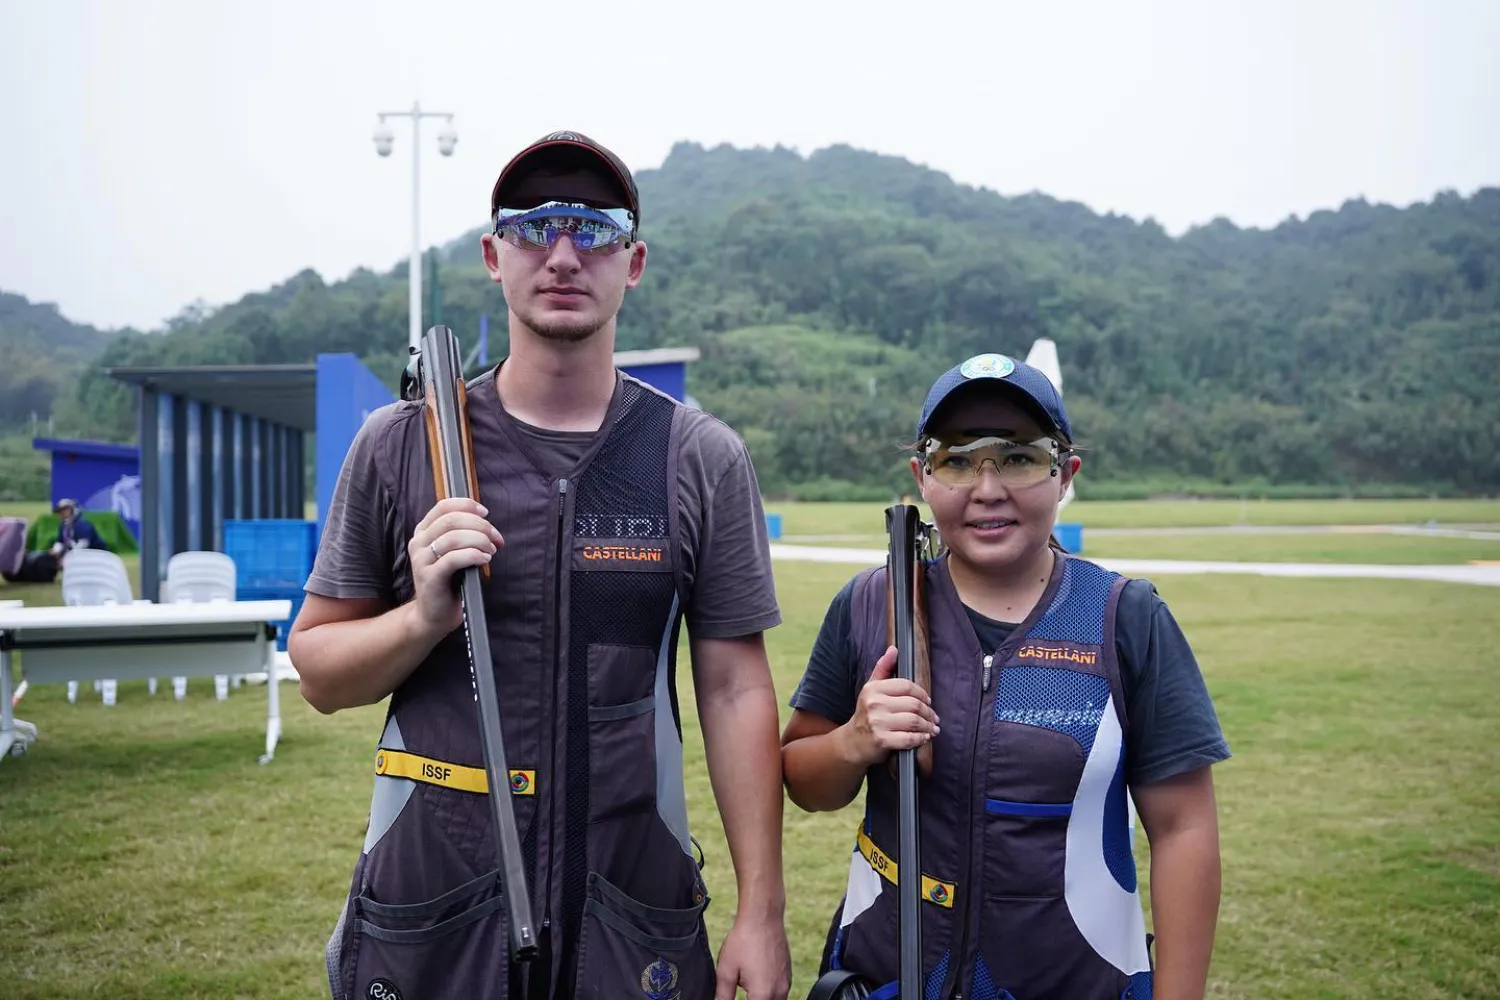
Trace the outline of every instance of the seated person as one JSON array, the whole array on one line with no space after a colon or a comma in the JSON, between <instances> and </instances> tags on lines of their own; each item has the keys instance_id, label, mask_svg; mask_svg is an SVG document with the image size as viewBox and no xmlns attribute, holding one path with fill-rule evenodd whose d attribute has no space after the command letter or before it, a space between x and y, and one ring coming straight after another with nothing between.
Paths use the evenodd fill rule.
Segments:
<instances>
[{"instance_id":1,"label":"seated person","mask_svg":"<svg viewBox=\"0 0 1500 1000\"><path fill-rule=\"evenodd\" d=\"M85 547L108 551L108 547L99 534L96 528L82 517L76 501L64 498L54 506L54 512L61 516L57 537L49 552L56 557L60 557L75 548Z\"/></svg>"}]
</instances>

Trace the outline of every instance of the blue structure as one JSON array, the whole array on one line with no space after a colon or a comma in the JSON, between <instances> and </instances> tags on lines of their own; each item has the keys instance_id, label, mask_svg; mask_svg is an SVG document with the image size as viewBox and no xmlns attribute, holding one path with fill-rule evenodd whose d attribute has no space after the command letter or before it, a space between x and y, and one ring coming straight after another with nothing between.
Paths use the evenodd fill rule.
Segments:
<instances>
[{"instance_id":1,"label":"blue structure","mask_svg":"<svg viewBox=\"0 0 1500 1000\"><path fill-rule=\"evenodd\" d=\"M319 354L316 366L316 461L314 475L317 493L317 524L320 537L325 513L329 508L342 464L358 430L370 413L396 399L390 390L351 354Z\"/></svg>"},{"instance_id":2,"label":"blue structure","mask_svg":"<svg viewBox=\"0 0 1500 1000\"><path fill-rule=\"evenodd\" d=\"M390 390L351 354L323 354L311 365L124 367L106 369L109 375L139 387L141 597L157 601L168 561L176 552L224 549L223 525L227 521L305 519L307 499L305 433L316 433L317 536L331 500L341 466L358 429L372 411L395 400ZM615 354L616 366L682 401L692 403L686 392L686 363L699 357L698 349L662 349Z\"/></svg>"},{"instance_id":3,"label":"blue structure","mask_svg":"<svg viewBox=\"0 0 1500 1000\"><path fill-rule=\"evenodd\" d=\"M141 588L144 599L157 600L167 563L176 552L222 549L222 525L227 519L302 518L305 504L304 433L316 429L313 403L316 375L315 365L280 365L276 366L126 367L107 369L107 373L140 388L138 431L141 467Z\"/></svg>"},{"instance_id":4,"label":"blue structure","mask_svg":"<svg viewBox=\"0 0 1500 1000\"><path fill-rule=\"evenodd\" d=\"M615 366L630 375L643 381L682 402L692 402L686 391L686 364L699 358L700 351L696 348L663 348L637 351L617 352L614 357Z\"/></svg>"},{"instance_id":5,"label":"blue structure","mask_svg":"<svg viewBox=\"0 0 1500 1000\"><path fill-rule=\"evenodd\" d=\"M51 452L51 502L54 507L63 497L79 501L84 510L113 512L120 516L138 539L140 534L140 460L138 447L81 440L37 438L32 443L34 449Z\"/></svg>"}]
</instances>

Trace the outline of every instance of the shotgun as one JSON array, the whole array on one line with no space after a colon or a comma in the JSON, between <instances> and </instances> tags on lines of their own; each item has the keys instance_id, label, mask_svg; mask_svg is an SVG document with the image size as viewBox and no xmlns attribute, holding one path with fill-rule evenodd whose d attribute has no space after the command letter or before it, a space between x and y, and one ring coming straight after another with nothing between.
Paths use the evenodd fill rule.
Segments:
<instances>
[{"instance_id":1,"label":"shotgun","mask_svg":"<svg viewBox=\"0 0 1500 1000\"><path fill-rule=\"evenodd\" d=\"M906 553L905 560L909 569L900 575L910 578L913 672L911 677L898 673L901 678L912 680L930 696L932 691L929 634L926 609L925 576L924 560L928 558L935 541L935 529L921 521L917 507L903 504L891 507L886 511L888 532L890 536L886 593L886 646L897 645L899 657L903 645L897 641L899 621L897 598L898 592L898 572L895 564L897 548ZM918 772L924 777L931 774L932 746L930 742L917 749ZM898 757L892 754L889 764L892 775L896 775Z\"/></svg>"},{"instance_id":2,"label":"shotgun","mask_svg":"<svg viewBox=\"0 0 1500 1000\"><path fill-rule=\"evenodd\" d=\"M918 813L917 760L920 751L904 750L896 752L899 810L898 880L899 906L899 997L903 1000L917 1000L922 997L921 884ZM898 653L897 676L919 684L918 667L917 577L924 571L918 556L921 540L919 511L914 505L898 504L886 509L889 538L888 574L893 612L889 619ZM930 663L927 683L923 687L930 691ZM930 743L921 748L931 755Z\"/></svg>"},{"instance_id":3,"label":"shotgun","mask_svg":"<svg viewBox=\"0 0 1500 1000\"><path fill-rule=\"evenodd\" d=\"M501 865L512 962L528 962L537 956L537 943L509 780L481 583L490 576L488 564L463 570L459 586L465 636L475 694L493 824ZM434 326L423 335L402 380L402 397L424 402L426 430L437 500L453 497L479 498L460 349L457 339L447 326Z\"/></svg>"},{"instance_id":4,"label":"shotgun","mask_svg":"<svg viewBox=\"0 0 1500 1000\"><path fill-rule=\"evenodd\" d=\"M930 659L923 594L924 562L935 554L938 542L935 529L921 521L917 507L902 503L886 509L888 540L887 581L887 646L895 645L898 651L897 676L931 690ZM919 764L925 754L924 770L930 773L931 743L916 750L899 751L891 755L891 765L898 784L899 811L897 871L908 873L898 878L899 990L892 1000L922 1000L921 883L917 777ZM849 970L832 970L819 977L809 993L808 1000L861 1000L876 994L876 984Z\"/></svg>"}]
</instances>

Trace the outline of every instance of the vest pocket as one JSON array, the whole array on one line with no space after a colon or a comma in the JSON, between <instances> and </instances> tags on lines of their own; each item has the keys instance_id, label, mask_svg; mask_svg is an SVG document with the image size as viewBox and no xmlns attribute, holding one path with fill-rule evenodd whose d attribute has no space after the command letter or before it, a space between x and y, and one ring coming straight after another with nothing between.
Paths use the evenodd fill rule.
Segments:
<instances>
[{"instance_id":1,"label":"vest pocket","mask_svg":"<svg viewBox=\"0 0 1500 1000\"><path fill-rule=\"evenodd\" d=\"M625 894L601 875L589 873L579 947L575 996L582 998L615 998L643 994L656 1000L695 1000L713 997L715 989L715 967L702 917L708 898L691 907L671 909L648 906Z\"/></svg>"},{"instance_id":2,"label":"vest pocket","mask_svg":"<svg viewBox=\"0 0 1500 1000\"><path fill-rule=\"evenodd\" d=\"M1045 807L1033 807L1036 811L1019 811L1029 804L1003 803L992 799L986 801L987 813L981 820L985 824L984 892L986 896L1005 897L1055 897L1064 883L1064 864L1068 818L1067 812L1044 812Z\"/></svg>"},{"instance_id":3,"label":"vest pocket","mask_svg":"<svg viewBox=\"0 0 1500 1000\"><path fill-rule=\"evenodd\" d=\"M623 705L589 708L590 766L589 823L597 823L654 810L656 784L655 699L649 696L638 701Z\"/></svg>"},{"instance_id":4,"label":"vest pocket","mask_svg":"<svg viewBox=\"0 0 1500 1000\"><path fill-rule=\"evenodd\" d=\"M507 996L508 931L498 873L490 872L432 900L411 904L383 904L362 894L353 898L349 919L353 924L344 956L346 983L352 984L351 998L382 997L392 1000L412 1000L440 996Z\"/></svg>"}]
</instances>

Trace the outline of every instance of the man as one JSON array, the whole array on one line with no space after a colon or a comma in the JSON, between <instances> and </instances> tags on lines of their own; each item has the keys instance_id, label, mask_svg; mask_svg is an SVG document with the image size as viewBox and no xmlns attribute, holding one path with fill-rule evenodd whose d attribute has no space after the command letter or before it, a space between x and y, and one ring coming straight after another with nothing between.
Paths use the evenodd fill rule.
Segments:
<instances>
[{"instance_id":1,"label":"man","mask_svg":"<svg viewBox=\"0 0 1500 1000\"><path fill-rule=\"evenodd\" d=\"M752 1000L783 1000L790 990L780 846L782 807L777 708L761 631L779 623L758 486L743 441L725 425L618 372L612 364L618 308L647 265L636 183L619 158L583 135L559 131L527 147L502 170L491 195L492 231L481 238L484 265L507 299L511 353L467 388L481 502L435 499L420 403L399 402L376 411L361 428L345 462L289 649L306 699L324 713L392 697L379 746L369 828L327 957L334 998L507 998L631 997L732 1000L739 985ZM473 694L453 575L488 563L485 602L512 787L541 954L523 970L508 965L506 929ZM685 617L708 766L735 867L740 904L715 966L701 917L708 900L687 826L675 668L678 628Z\"/></svg>"},{"instance_id":2,"label":"man","mask_svg":"<svg viewBox=\"0 0 1500 1000\"><path fill-rule=\"evenodd\" d=\"M107 551L108 547L103 541L96 528L79 514L77 502L71 499L65 498L58 501L53 511L61 517L56 538L49 551L52 556L60 558L75 548L86 547Z\"/></svg>"}]
</instances>

